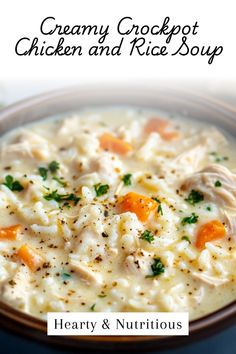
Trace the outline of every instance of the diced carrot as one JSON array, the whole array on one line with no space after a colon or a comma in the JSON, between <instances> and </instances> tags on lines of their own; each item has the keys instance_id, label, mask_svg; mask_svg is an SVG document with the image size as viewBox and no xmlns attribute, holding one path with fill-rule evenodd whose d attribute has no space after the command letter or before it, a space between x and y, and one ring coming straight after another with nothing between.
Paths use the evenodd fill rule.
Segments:
<instances>
[{"instance_id":1,"label":"diced carrot","mask_svg":"<svg viewBox=\"0 0 236 354\"><path fill-rule=\"evenodd\" d=\"M12 241L17 239L17 236L21 228L21 225L17 224L17 225L10 226L8 227L0 228L0 240L10 240Z\"/></svg>"},{"instance_id":2,"label":"diced carrot","mask_svg":"<svg viewBox=\"0 0 236 354\"><path fill-rule=\"evenodd\" d=\"M45 264L45 260L37 251L26 244L20 247L17 252L17 256L20 258L23 263L27 265L30 269L30 270L35 271L43 265L44 262Z\"/></svg>"},{"instance_id":3,"label":"diced carrot","mask_svg":"<svg viewBox=\"0 0 236 354\"><path fill-rule=\"evenodd\" d=\"M128 143L116 137L109 133L104 133L100 138L100 145L102 149L114 152L119 154L124 155L133 150L132 146Z\"/></svg>"},{"instance_id":4,"label":"diced carrot","mask_svg":"<svg viewBox=\"0 0 236 354\"><path fill-rule=\"evenodd\" d=\"M220 221L216 220L212 220L212 221L202 225L199 230L197 234L196 245L197 248L202 249L205 247L205 243L208 242L223 238L226 234L226 230L225 227Z\"/></svg>"},{"instance_id":5,"label":"diced carrot","mask_svg":"<svg viewBox=\"0 0 236 354\"><path fill-rule=\"evenodd\" d=\"M168 121L160 118L151 118L147 123L145 127L145 130L147 133L156 132L160 133L164 131L170 124Z\"/></svg>"},{"instance_id":6,"label":"diced carrot","mask_svg":"<svg viewBox=\"0 0 236 354\"><path fill-rule=\"evenodd\" d=\"M145 132L148 133L154 132L158 132L163 139L166 140L172 140L177 139L180 137L180 133L174 130L172 131L167 131L166 129L170 126L170 122L166 120L159 118L151 118L147 123L145 127Z\"/></svg>"},{"instance_id":7,"label":"diced carrot","mask_svg":"<svg viewBox=\"0 0 236 354\"><path fill-rule=\"evenodd\" d=\"M134 192L130 192L124 196L120 198L118 206L121 211L124 212L129 212L127 211L133 212L137 215L138 219L142 222L146 222L157 208L157 204L158 205L156 201L148 197L138 194Z\"/></svg>"},{"instance_id":8,"label":"diced carrot","mask_svg":"<svg viewBox=\"0 0 236 354\"><path fill-rule=\"evenodd\" d=\"M161 134L161 136L163 139L168 141L175 140L179 139L181 135L180 134L178 131L163 131Z\"/></svg>"}]
</instances>

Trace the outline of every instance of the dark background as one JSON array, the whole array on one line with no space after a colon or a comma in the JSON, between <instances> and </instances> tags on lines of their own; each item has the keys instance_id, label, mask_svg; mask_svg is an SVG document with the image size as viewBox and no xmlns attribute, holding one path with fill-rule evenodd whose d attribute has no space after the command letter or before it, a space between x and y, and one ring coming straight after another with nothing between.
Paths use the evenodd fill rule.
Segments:
<instances>
[{"instance_id":1,"label":"dark background","mask_svg":"<svg viewBox=\"0 0 236 354\"><path fill-rule=\"evenodd\" d=\"M152 354L160 353L167 354L236 354L236 325L208 339L199 342L195 342L194 344L180 348L166 351L153 351L149 353ZM73 350L75 351L67 352L66 350L62 351L61 350L51 346L46 346L40 343L18 337L15 336L4 331L0 330L0 354L16 354L20 353L27 354L42 354L79 353L83 354L86 351ZM135 354L140 353L137 347L137 352ZM87 351L86 354L93 353L88 351Z\"/></svg>"}]
</instances>

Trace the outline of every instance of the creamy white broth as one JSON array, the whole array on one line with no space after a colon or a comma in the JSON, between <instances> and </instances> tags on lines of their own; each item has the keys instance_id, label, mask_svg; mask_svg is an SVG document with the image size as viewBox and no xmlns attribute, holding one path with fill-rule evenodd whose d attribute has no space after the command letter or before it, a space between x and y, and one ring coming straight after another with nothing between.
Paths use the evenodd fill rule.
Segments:
<instances>
[{"instance_id":1,"label":"creamy white broth","mask_svg":"<svg viewBox=\"0 0 236 354\"><path fill-rule=\"evenodd\" d=\"M234 234L234 192L229 190L230 196L220 192L227 186L227 178L232 178L236 165L233 140L213 126L178 117L171 118L159 112L122 107L86 110L67 117L49 119L17 128L1 138L1 187L0 192L1 230L16 225L16 239L11 239L0 231L0 272L1 298L16 308L38 317L45 318L48 311L189 311L191 319L198 318L215 310L234 300L236 296L235 273L236 258ZM150 198L147 202L154 207L145 222L132 210L122 210L124 197L131 192ZM196 242L201 227L213 220L220 222L225 231L225 236L207 243L200 250ZM103 148L100 137L108 133L125 144L126 153ZM151 118L160 117L171 123L161 131L147 131L147 125ZM193 205L187 200L193 189L203 198ZM207 178L213 174L222 186L212 186ZM50 171L51 161L57 161L56 167ZM125 186L124 176L131 182ZM19 190L19 185L13 186L17 181L24 190ZM213 170L200 172L210 166ZM191 217L193 222L182 222ZM170 138L169 132L177 133ZM56 201L58 197L65 200Z\"/></svg>"}]
</instances>

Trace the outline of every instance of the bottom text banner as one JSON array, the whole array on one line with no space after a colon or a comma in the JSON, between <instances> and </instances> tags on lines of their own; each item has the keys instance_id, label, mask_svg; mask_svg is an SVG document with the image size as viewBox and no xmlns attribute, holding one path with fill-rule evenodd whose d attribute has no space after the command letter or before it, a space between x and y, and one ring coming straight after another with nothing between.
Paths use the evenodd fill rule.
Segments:
<instances>
[{"instance_id":1,"label":"bottom text banner","mask_svg":"<svg viewBox=\"0 0 236 354\"><path fill-rule=\"evenodd\" d=\"M164 313L130 312L116 313L118 312L100 313L97 312L65 313L60 312L56 313L48 313L47 335L52 335L100 335L105 336L109 335L122 336L126 336L159 335L168 335L181 336L189 334L189 315L187 312L181 313Z\"/></svg>"}]
</instances>

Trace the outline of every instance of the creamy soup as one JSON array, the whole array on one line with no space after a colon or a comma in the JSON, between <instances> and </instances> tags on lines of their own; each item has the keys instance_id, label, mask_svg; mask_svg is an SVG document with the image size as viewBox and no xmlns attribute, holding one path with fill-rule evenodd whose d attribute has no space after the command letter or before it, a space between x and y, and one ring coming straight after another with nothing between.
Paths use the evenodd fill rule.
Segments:
<instances>
[{"instance_id":1,"label":"creamy soup","mask_svg":"<svg viewBox=\"0 0 236 354\"><path fill-rule=\"evenodd\" d=\"M44 120L15 129L1 138L0 183L0 279L1 299L18 309L43 319L49 311L188 311L191 319L198 318L223 306L236 298L236 251L235 247L236 219L236 155L233 140L213 126L177 117L172 117L156 112L125 107L83 110L72 116Z\"/></svg>"}]
</instances>

